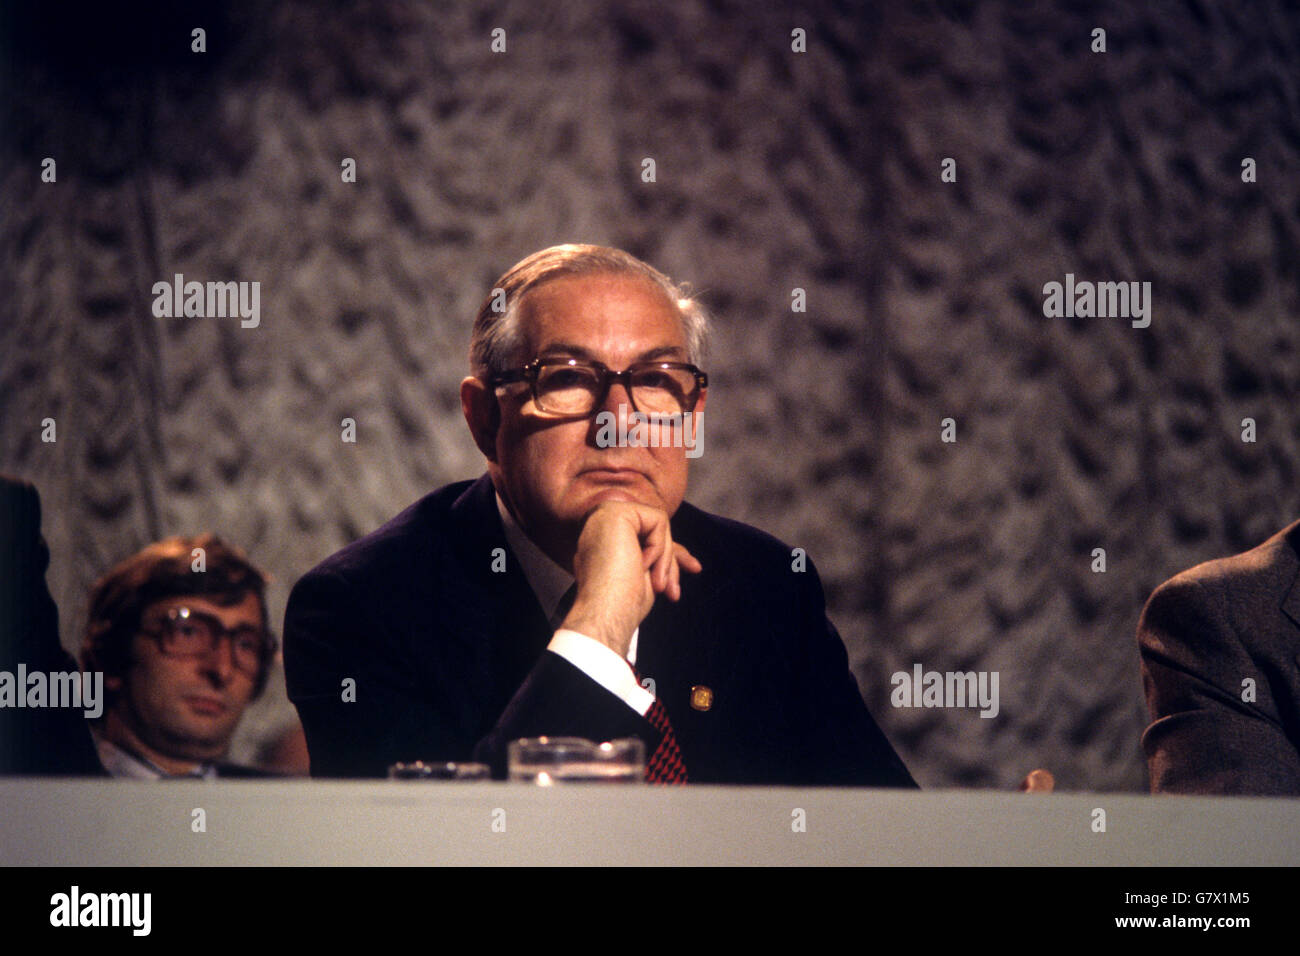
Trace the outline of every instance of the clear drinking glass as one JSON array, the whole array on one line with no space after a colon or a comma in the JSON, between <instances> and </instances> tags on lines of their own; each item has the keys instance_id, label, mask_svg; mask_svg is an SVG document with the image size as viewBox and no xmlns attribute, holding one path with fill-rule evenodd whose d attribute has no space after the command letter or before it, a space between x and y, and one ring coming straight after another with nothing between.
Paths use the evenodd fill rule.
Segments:
<instances>
[{"instance_id":1,"label":"clear drinking glass","mask_svg":"<svg viewBox=\"0 0 1300 956\"><path fill-rule=\"evenodd\" d=\"M539 737L519 739L508 745L508 773L511 781L532 783L545 786L561 783L588 782L611 783L639 783L644 781L645 745L639 738L626 738L600 743L577 737Z\"/></svg>"}]
</instances>

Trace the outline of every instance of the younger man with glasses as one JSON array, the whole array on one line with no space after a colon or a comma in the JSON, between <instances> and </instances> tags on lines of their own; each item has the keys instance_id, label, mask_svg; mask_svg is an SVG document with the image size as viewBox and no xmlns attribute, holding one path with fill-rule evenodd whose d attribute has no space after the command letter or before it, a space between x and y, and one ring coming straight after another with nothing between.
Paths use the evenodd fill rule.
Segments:
<instances>
[{"instance_id":1,"label":"younger man with glasses","mask_svg":"<svg viewBox=\"0 0 1300 956\"><path fill-rule=\"evenodd\" d=\"M107 702L103 716L92 729L101 762L112 776L139 779L262 775L257 771L221 762L246 706L264 689L276 647L268 626L265 602L265 575L240 552L211 534L189 538L175 537L151 545L114 567L92 590L87 629L81 652L83 671L103 671Z\"/></svg>"},{"instance_id":2,"label":"younger man with glasses","mask_svg":"<svg viewBox=\"0 0 1300 956\"><path fill-rule=\"evenodd\" d=\"M394 761L485 761L504 776L507 746L515 738L548 735L604 740L637 736L645 742L650 782L915 785L862 702L839 637L826 617L820 581L806 557L761 532L685 504L688 466L707 399L708 376L701 370L707 328L701 308L668 278L625 252L596 246L566 245L529 255L500 278L481 306L470 340L470 372L459 393L467 425L488 466L485 476L433 491L383 527L332 556L296 584L285 616L286 680L305 729L314 776L381 776Z\"/></svg>"}]
</instances>

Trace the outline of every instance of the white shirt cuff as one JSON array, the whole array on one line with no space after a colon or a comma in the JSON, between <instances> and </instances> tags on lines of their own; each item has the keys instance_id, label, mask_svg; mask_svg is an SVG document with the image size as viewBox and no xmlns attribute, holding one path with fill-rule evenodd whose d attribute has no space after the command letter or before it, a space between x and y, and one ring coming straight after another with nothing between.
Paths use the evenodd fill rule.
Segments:
<instances>
[{"instance_id":1,"label":"white shirt cuff","mask_svg":"<svg viewBox=\"0 0 1300 956\"><path fill-rule=\"evenodd\" d=\"M644 717L655 699L647 690L639 685L628 661L607 646L579 632L561 628L555 632L547 649L561 656Z\"/></svg>"}]
</instances>

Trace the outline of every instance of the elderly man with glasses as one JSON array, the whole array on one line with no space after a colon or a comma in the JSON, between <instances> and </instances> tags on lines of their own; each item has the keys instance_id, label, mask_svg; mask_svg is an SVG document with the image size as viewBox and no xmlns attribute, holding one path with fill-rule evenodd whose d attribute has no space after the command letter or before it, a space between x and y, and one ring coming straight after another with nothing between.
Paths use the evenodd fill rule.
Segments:
<instances>
[{"instance_id":1,"label":"elderly man with glasses","mask_svg":"<svg viewBox=\"0 0 1300 956\"><path fill-rule=\"evenodd\" d=\"M96 584L91 594L87 628L81 650L82 670L103 672L108 703L92 731L103 768L116 778L149 779L265 776L259 771L222 761L246 706L264 690L277 646L269 630L265 599L266 576L239 551L210 534L193 537L177 537L154 543L116 566Z\"/></svg>"},{"instance_id":2,"label":"elderly man with glasses","mask_svg":"<svg viewBox=\"0 0 1300 956\"><path fill-rule=\"evenodd\" d=\"M651 782L916 785L862 703L842 642L827 618L817 571L791 548L755 529L704 512L684 502L691 451L699 448L709 379L701 369L708 327L701 307L663 274L623 251L568 244L536 252L510 269L487 296L475 321L460 402L471 433L488 464L485 476L437 489L373 533L338 552L299 581L291 596L285 624L286 679L306 731L314 776L378 776L396 761L484 761L502 776L509 741L539 735L643 739Z\"/></svg>"}]
</instances>

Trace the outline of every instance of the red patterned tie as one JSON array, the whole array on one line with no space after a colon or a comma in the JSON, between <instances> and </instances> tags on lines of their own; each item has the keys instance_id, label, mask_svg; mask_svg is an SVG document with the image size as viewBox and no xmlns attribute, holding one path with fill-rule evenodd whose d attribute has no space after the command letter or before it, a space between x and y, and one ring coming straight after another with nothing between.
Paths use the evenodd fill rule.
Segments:
<instances>
[{"instance_id":1,"label":"red patterned tie","mask_svg":"<svg viewBox=\"0 0 1300 956\"><path fill-rule=\"evenodd\" d=\"M656 696L645 717L661 735L660 743L648 760L644 775L649 783L682 784L688 782L687 772L667 712ZM569 587L560 600L550 622L553 629L560 626L575 602L577 587L576 583ZM639 685L641 678L635 667L629 663Z\"/></svg>"},{"instance_id":2,"label":"red patterned tie","mask_svg":"<svg viewBox=\"0 0 1300 956\"><path fill-rule=\"evenodd\" d=\"M657 695L644 717L661 733L661 739L656 749L649 757L645 770L645 778L649 783L660 784L684 784L688 782L687 771L668 715ZM640 675L633 666L633 672L640 684Z\"/></svg>"}]
</instances>

